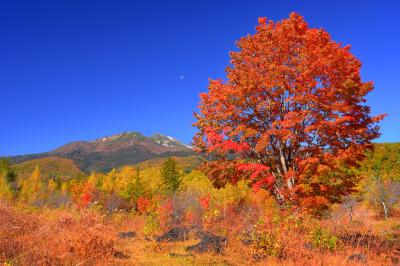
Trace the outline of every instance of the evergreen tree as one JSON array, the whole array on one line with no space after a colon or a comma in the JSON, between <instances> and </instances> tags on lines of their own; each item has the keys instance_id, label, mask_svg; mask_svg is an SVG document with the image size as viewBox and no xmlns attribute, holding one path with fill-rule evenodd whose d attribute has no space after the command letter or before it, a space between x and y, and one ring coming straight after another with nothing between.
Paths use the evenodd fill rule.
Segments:
<instances>
[{"instance_id":1,"label":"evergreen tree","mask_svg":"<svg viewBox=\"0 0 400 266\"><path fill-rule=\"evenodd\" d=\"M133 197L136 201L141 195L142 197L145 193L145 188L142 180L140 175L140 171L141 170L137 169L135 178L133 183L133 187L132 194Z\"/></svg>"},{"instance_id":2,"label":"evergreen tree","mask_svg":"<svg viewBox=\"0 0 400 266\"><path fill-rule=\"evenodd\" d=\"M9 184L15 181L16 179L16 174L12 168L10 163L8 159L3 158L1 159L0 160L0 174L4 176Z\"/></svg>"},{"instance_id":3,"label":"evergreen tree","mask_svg":"<svg viewBox=\"0 0 400 266\"><path fill-rule=\"evenodd\" d=\"M11 200L13 197L13 192L12 188L11 188L9 183L4 175L0 173L0 200L3 199L7 200Z\"/></svg>"},{"instance_id":4,"label":"evergreen tree","mask_svg":"<svg viewBox=\"0 0 400 266\"><path fill-rule=\"evenodd\" d=\"M122 197L126 199L129 199L136 204L137 200L139 197L144 195L145 193L145 187L141 178L139 169L136 169L136 173L133 179L128 184L125 190L122 194L123 194Z\"/></svg>"},{"instance_id":5,"label":"evergreen tree","mask_svg":"<svg viewBox=\"0 0 400 266\"><path fill-rule=\"evenodd\" d=\"M181 177L179 172L177 163L174 159L170 158L163 164L161 171L161 177L164 185L168 193L169 192L175 192L179 187L181 183Z\"/></svg>"}]
</instances>

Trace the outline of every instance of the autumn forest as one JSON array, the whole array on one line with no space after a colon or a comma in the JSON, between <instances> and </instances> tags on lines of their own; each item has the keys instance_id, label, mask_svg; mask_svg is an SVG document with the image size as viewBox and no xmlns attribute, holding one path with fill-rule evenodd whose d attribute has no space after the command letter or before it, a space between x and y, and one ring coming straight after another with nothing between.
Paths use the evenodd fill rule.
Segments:
<instances>
[{"instance_id":1,"label":"autumn forest","mask_svg":"<svg viewBox=\"0 0 400 266\"><path fill-rule=\"evenodd\" d=\"M388 114L374 115L366 98L374 91L374 83L361 78L362 64L349 47L335 41L327 30L311 27L299 13L291 13L287 18L275 21L260 16L254 31L237 40L235 50L229 53L230 62L226 62L226 76L209 80L206 92L200 94L194 117L195 134L190 145L186 145L174 138L160 134L146 136L138 132L127 132L90 141L71 143L49 152L19 156L6 156L0 159L0 262L4 265L400 265L400 143L380 143L381 125Z\"/></svg>"}]
</instances>

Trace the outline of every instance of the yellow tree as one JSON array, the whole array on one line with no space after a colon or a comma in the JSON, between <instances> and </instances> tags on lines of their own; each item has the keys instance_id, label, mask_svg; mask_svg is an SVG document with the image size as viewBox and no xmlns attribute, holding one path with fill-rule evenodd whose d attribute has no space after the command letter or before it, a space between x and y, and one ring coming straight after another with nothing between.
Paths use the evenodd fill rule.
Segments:
<instances>
[{"instance_id":1,"label":"yellow tree","mask_svg":"<svg viewBox=\"0 0 400 266\"><path fill-rule=\"evenodd\" d=\"M41 176L39 167L37 166L34 171L30 177L20 182L20 186L21 188L19 196L21 200L27 203L34 203L34 202L43 200L44 194L44 185L41 179Z\"/></svg>"},{"instance_id":2,"label":"yellow tree","mask_svg":"<svg viewBox=\"0 0 400 266\"><path fill-rule=\"evenodd\" d=\"M11 200L13 197L13 192L11 188L9 183L4 175L0 175L0 199L7 200Z\"/></svg>"},{"instance_id":3,"label":"yellow tree","mask_svg":"<svg viewBox=\"0 0 400 266\"><path fill-rule=\"evenodd\" d=\"M105 192L109 194L112 194L116 189L117 173L116 169L114 169L106 175L103 181L101 189Z\"/></svg>"}]
</instances>

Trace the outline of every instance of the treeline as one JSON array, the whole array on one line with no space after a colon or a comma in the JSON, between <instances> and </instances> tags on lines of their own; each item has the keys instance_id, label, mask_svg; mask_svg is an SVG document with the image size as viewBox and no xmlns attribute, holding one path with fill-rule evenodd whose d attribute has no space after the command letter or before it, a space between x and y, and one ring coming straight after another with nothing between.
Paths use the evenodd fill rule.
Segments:
<instances>
[{"instance_id":1,"label":"treeline","mask_svg":"<svg viewBox=\"0 0 400 266\"><path fill-rule=\"evenodd\" d=\"M361 167L360 172L367 176L376 175L382 175L385 179L400 182L400 143L375 143L373 151L367 151L368 158L361 163Z\"/></svg>"},{"instance_id":2,"label":"treeline","mask_svg":"<svg viewBox=\"0 0 400 266\"><path fill-rule=\"evenodd\" d=\"M393 215L393 213L398 206L400 195L400 143L376 143L372 151L367 151L368 157L361 163L361 167L356 170L361 178L359 193L368 205L378 214L387 218Z\"/></svg>"},{"instance_id":3,"label":"treeline","mask_svg":"<svg viewBox=\"0 0 400 266\"><path fill-rule=\"evenodd\" d=\"M110 212L121 210L139 211L138 202L149 201L155 198L166 197L189 191L194 195L216 194L213 196L223 202L219 195L228 195L231 200L238 195L251 191L243 182L237 186L229 185L222 189L216 189L204 173L198 170L188 170L188 167L181 165L171 157L160 166L150 166L143 168L128 166L113 170L107 173L93 173L86 177L67 179L61 176L51 177L42 174L39 165L27 178L19 178L8 161L1 159L0 198L12 200L36 207L52 207L56 208L65 206L74 205L81 207L89 207L94 206L105 211Z\"/></svg>"},{"instance_id":4,"label":"treeline","mask_svg":"<svg viewBox=\"0 0 400 266\"><path fill-rule=\"evenodd\" d=\"M198 208L206 199L221 204L236 202L248 198L251 190L249 181L242 181L235 185L229 184L223 188L217 189L204 173L198 170L193 170L171 158L161 164L142 164L136 167L129 166L113 170L107 173L93 173L87 177L66 178L61 175L50 177L42 172L38 165L29 176L24 170L19 178L9 161L4 159L0 160L0 198L38 208L48 207L55 208L71 206L76 206L80 208L94 207L102 211L109 213L122 210L143 213L151 206L155 208L169 197L190 193L192 200ZM376 144L375 152L369 152L368 159L362 162L360 168L355 170L360 178L358 191L344 199L346 204L359 202L363 202L375 211L378 216L387 217L393 215L398 206L400 193L399 173L400 165L400 144Z\"/></svg>"}]
</instances>

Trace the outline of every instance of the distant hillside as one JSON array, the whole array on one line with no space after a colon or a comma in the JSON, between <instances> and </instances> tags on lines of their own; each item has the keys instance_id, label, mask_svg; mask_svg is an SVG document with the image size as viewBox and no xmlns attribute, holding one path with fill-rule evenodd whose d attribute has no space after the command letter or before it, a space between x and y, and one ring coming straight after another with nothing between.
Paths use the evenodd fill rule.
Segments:
<instances>
[{"instance_id":1,"label":"distant hillside","mask_svg":"<svg viewBox=\"0 0 400 266\"><path fill-rule=\"evenodd\" d=\"M77 177L81 177L85 175L76 165L72 160L68 159L61 158L55 157L49 157L45 158L35 159L27 161L14 165L13 164L13 168L18 175L20 177L24 178L30 176L34 170L38 166L40 169L41 175L46 178L56 177L60 177L64 180Z\"/></svg>"},{"instance_id":2,"label":"distant hillside","mask_svg":"<svg viewBox=\"0 0 400 266\"><path fill-rule=\"evenodd\" d=\"M205 160L202 156L195 156L181 157L172 156L173 159L177 161L179 165L185 169L190 170L192 170L200 166ZM168 158L155 158L137 164L135 165L134 166L140 169L142 169L152 167L161 167L163 164L167 159Z\"/></svg>"},{"instance_id":3,"label":"distant hillside","mask_svg":"<svg viewBox=\"0 0 400 266\"><path fill-rule=\"evenodd\" d=\"M400 143L375 143L374 146L374 151L368 153L368 158L361 163L361 171L368 175L381 174L391 178L393 180L400 181Z\"/></svg>"},{"instance_id":4,"label":"distant hillside","mask_svg":"<svg viewBox=\"0 0 400 266\"><path fill-rule=\"evenodd\" d=\"M47 157L59 157L73 160L76 165L84 172L89 173L93 171L101 172L105 172L124 165L133 165L150 159L167 157L172 156L177 156L181 157L195 155L190 147L171 137L160 134L156 134L152 136L147 137L138 132L125 132L118 134L101 138L91 141L79 141L70 143L63 146L52 151L39 154L16 156L10 158L13 163L19 163L35 159Z\"/></svg>"},{"instance_id":5,"label":"distant hillside","mask_svg":"<svg viewBox=\"0 0 400 266\"><path fill-rule=\"evenodd\" d=\"M99 172L107 172L115 168L127 165L135 165L140 168L155 167L161 166L165 159L172 156L187 170L193 169L199 166L205 159L197 155L193 152L192 148L171 137L159 134L147 137L137 132L126 132L90 141L78 141L67 144L52 151L38 154L26 155L10 157L15 169L22 174L31 173L38 163L42 170L48 175L55 175L76 176L89 173L94 171ZM370 175L375 174L377 171L394 179L400 181L400 143L376 143L374 146L374 152L369 152L368 157L365 161L361 163L361 172Z\"/></svg>"}]
</instances>

